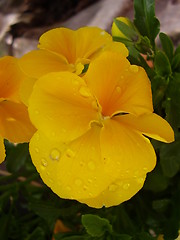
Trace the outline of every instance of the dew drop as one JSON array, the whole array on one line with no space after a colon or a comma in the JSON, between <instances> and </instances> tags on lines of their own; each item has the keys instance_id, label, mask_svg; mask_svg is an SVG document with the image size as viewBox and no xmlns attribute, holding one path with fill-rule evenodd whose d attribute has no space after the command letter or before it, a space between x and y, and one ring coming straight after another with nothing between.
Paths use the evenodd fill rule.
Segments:
<instances>
[{"instance_id":1,"label":"dew drop","mask_svg":"<svg viewBox=\"0 0 180 240\"><path fill-rule=\"evenodd\" d=\"M53 148L50 154L50 158L53 160L54 160L58 161L61 155L58 149L54 148L54 150Z\"/></svg>"},{"instance_id":2,"label":"dew drop","mask_svg":"<svg viewBox=\"0 0 180 240\"><path fill-rule=\"evenodd\" d=\"M139 67L135 65L131 65L129 68L129 70L133 73L137 73L139 71Z\"/></svg>"},{"instance_id":3,"label":"dew drop","mask_svg":"<svg viewBox=\"0 0 180 240\"><path fill-rule=\"evenodd\" d=\"M41 163L43 167L47 167L47 165L48 165L46 160L47 159L43 158L41 159Z\"/></svg>"},{"instance_id":4,"label":"dew drop","mask_svg":"<svg viewBox=\"0 0 180 240\"><path fill-rule=\"evenodd\" d=\"M89 197L92 197L94 195L91 193L89 193Z\"/></svg>"},{"instance_id":5,"label":"dew drop","mask_svg":"<svg viewBox=\"0 0 180 240\"><path fill-rule=\"evenodd\" d=\"M124 79L124 78L123 74L120 78L123 79Z\"/></svg>"},{"instance_id":6,"label":"dew drop","mask_svg":"<svg viewBox=\"0 0 180 240\"><path fill-rule=\"evenodd\" d=\"M98 106L96 100L95 100L93 101L92 102L92 107L94 110L98 110Z\"/></svg>"},{"instance_id":7,"label":"dew drop","mask_svg":"<svg viewBox=\"0 0 180 240\"><path fill-rule=\"evenodd\" d=\"M81 96L86 98L90 97L90 93L87 87L81 87L79 91L79 92Z\"/></svg>"},{"instance_id":8,"label":"dew drop","mask_svg":"<svg viewBox=\"0 0 180 240\"><path fill-rule=\"evenodd\" d=\"M146 172L148 169L149 168L144 167L143 170L144 171Z\"/></svg>"},{"instance_id":9,"label":"dew drop","mask_svg":"<svg viewBox=\"0 0 180 240\"><path fill-rule=\"evenodd\" d=\"M84 192L85 190L86 192L88 188L85 184L83 187Z\"/></svg>"},{"instance_id":10,"label":"dew drop","mask_svg":"<svg viewBox=\"0 0 180 240\"><path fill-rule=\"evenodd\" d=\"M88 167L90 170L94 170L95 169L95 165L93 161L91 161L88 163Z\"/></svg>"},{"instance_id":11,"label":"dew drop","mask_svg":"<svg viewBox=\"0 0 180 240\"><path fill-rule=\"evenodd\" d=\"M92 183L94 181L91 179L86 180L89 182L87 183Z\"/></svg>"},{"instance_id":12,"label":"dew drop","mask_svg":"<svg viewBox=\"0 0 180 240\"><path fill-rule=\"evenodd\" d=\"M67 157L72 158L75 156L75 152L70 149L67 149L66 153Z\"/></svg>"},{"instance_id":13,"label":"dew drop","mask_svg":"<svg viewBox=\"0 0 180 240\"><path fill-rule=\"evenodd\" d=\"M76 179L75 182L76 187L77 186L81 186L82 184L82 180L80 179Z\"/></svg>"},{"instance_id":14,"label":"dew drop","mask_svg":"<svg viewBox=\"0 0 180 240\"><path fill-rule=\"evenodd\" d=\"M120 95L121 91L121 87L118 86L117 88L116 86L116 90Z\"/></svg>"},{"instance_id":15,"label":"dew drop","mask_svg":"<svg viewBox=\"0 0 180 240\"><path fill-rule=\"evenodd\" d=\"M112 192L116 191L118 187L117 185L113 184L111 184L108 188L109 191Z\"/></svg>"},{"instance_id":16,"label":"dew drop","mask_svg":"<svg viewBox=\"0 0 180 240\"><path fill-rule=\"evenodd\" d=\"M144 182L144 178L138 178L137 181L139 184L143 184Z\"/></svg>"},{"instance_id":17,"label":"dew drop","mask_svg":"<svg viewBox=\"0 0 180 240\"><path fill-rule=\"evenodd\" d=\"M72 83L77 86L79 85L79 81L73 79Z\"/></svg>"},{"instance_id":18,"label":"dew drop","mask_svg":"<svg viewBox=\"0 0 180 240\"><path fill-rule=\"evenodd\" d=\"M126 190L129 188L130 184L128 183L127 183L123 185L123 189Z\"/></svg>"}]
</instances>

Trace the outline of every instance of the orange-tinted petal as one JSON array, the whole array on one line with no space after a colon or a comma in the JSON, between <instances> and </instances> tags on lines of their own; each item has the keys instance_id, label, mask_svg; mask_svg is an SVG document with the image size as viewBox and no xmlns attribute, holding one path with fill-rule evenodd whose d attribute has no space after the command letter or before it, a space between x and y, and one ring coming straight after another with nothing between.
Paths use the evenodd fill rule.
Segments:
<instances>
[{"instance_id":1,"label":"orange-tinted petal","mask_svg":"<svg viewBox=\"0 0 180 240\"><path fill-rule=\"evenodd\" d=\"M19 67L17 63L17 59L13 57L7 56L0 59L0 98L5 99L11 99L14 101L19 101L19 95L18 91L23 75L19 68Z\"/></svg>"},{"instance_id":2,"label":"orange-tinted petal","mask_svg":"<svg viewBox=\"0 0 180 240\"><path fill-rule=\"evenodd\" d=\"M131 65L125 57L120 54L113 52L108 51L103 53L90 64L87 72L84 78L92 92L97 98L99 102L102 107L102 114L105 116L110 116L115 113L122 112L128 112L137 115L154 111L153 110L152 101L151 87L150 82L143 68L137 66Z\"/></svg>"},{"instance_id":3,"label":"orange-tinted petal","mask_svg":"<svg viewBox=\"0 0 180 240\"><path fill-rule=\"evenodd\" d=\"M32 136L35 131L35 129L32 125L29 119L27 108L22 104L9 101L2 101L4 102L0 102L0 132L2 137L12 142L28 142Z\"/></svg>"},{"instance_id":4,"label":"orange-tinted petal","mask_svg":"<svg viewBox=\"0 0 180 240\"><path fill-rule=\"evenodd\" d=\"M103 206L108 207L109 207L121 204L123 202L128 200L136 194L143 186L145 178L145 176L140 176L142 177L135 178L119 179L109 185L106 190L101 193L101 194L94 198L85 199L77 200L80 201L82 203L86 203L88 206L96 208L102 208Z\"/></svg>"},{"instance_id":5,"label":"orange-tinted petal","mask_svg":"<svg viewBox=\"0 0 180 240\"><path fill-rule=\"evenodd\" d=\"M144 114L139 116L135 116L130 114L123 115L118 117L118 115L116 118L120 123L127 124L128 127L132 127L133 129L137 130L150 137L156 139L160 141L166 142L170 142L174 141L174 133L171 127L168 122L156 114L155 113L152 113L148 114Z\"/></svg>"},{"instance_id":6,"label":"orange-tinted petal","mask_svg":"<svg viewBox=\"0 0 180 240\"><path fill-rule=\"evenodd\" d=\"M30 152L33 162L41 176L43 180L56 194L63 198L76 199L93 197L98 195L109 185L112 180L112 176L106 173L105 167L104 163L101 158L100 139L100 133L101 127L95 124L94 124L90 130L80 137L69 143L56 142L47 138L42 132L38 131L33 137L30 142Z\"/></svg>"},{"instance_id":7,"label":"orange-tinted petal","mask_svg":"<svg viewBox=\"0 0 180 240\"><path fill-rule=\"evenodd\" d=\"M148 172L152 171L155 166L156 162L156 156L153 148L149 140L141 134L135 130L130 128L127 126L121 123L116 120L110 119L106 119L104 122L104 128L102 128L101 135L100 143L101 143L102 156L105 162L106 162L106 166L114 177L115 178L119 178L123 179L136 177L140 177L144 175Z\"/></svg>"},{"instance_id":8,"label":"orange-tinted petal","mask_svg":"<svg viewBox=\"0 0 180 240\"><path fill-rule=\"evenodd\" d=\"M31 119L34 125L40 130L44 133L51 138L56 139L63 139L63 141L69 141L74 139L81 135L89 129L91 121L98 118L98 114L97 107L95 107L95 100L89 91L83 79L79 77L75 74L67 72L60 72L58 73L50 73L40 78L35 84L33 92L30 98L29 105L29 111Z\"/></svg>"},{"instance_id":9,"label":"orange-tinted petal","mask_svg":"<svg viewBox=\"0 0 180 240\"><path fill-rule=\"evenodd\" d=\"M66 71L72 71L72 67L71 67L63 56L47 51L43 50L35 50L26 54L21 58L19 60L19 64L23 72L27 75L32 78L38 78L50 72Z\"/></svg>"},{"instance_id":10,"label":"orange-tinted petal","mask_svg":"<svg viewBox=\"0 0 180 240\"><path fill-rule=\"evenodd\" d=\"M5 149L4 144L4 140L0 135L0 163L2 163L4 161L5 157Z\"/></svg>"}]
</instances>

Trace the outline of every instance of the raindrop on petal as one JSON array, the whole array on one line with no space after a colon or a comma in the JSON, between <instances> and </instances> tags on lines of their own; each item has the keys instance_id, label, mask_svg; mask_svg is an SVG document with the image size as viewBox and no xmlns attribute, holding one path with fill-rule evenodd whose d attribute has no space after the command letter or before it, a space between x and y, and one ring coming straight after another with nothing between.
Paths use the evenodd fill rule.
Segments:
<instances>
[{"instance_id":1,"label":"raindrop on petal","mask_svg":"<svg viewBox=\"0 0 180 240\"><path fill-rule=\"evenodd\" d=\"M41 159L41 163L43 167L47 167L47 165L48 165L46 160L47 159L43 158Z\"/></svg>"},{"instance_id":2,"label":"raindrop on petal","mask_svg":"<svg viewBox=\"0 0 180 240\"><path fill-rule=\"evenodd\" d=\"M131 186L129 185L131 184L127 183L123 185L123 189L126 190Z\"/></svg>"},{"instance_id":3,"label":"raindrop on petal","mask_svg":"<svg viewBox=\"0 0 180 240\"><path fill-rule=\"evenodd\" d=\"M79 92L81 96L87 98L91 96L90 92L88 88L83 86L83 87L80 88Z\"/></svg>"},{"instance_id":4,"label":"raindrop on petal","mask_svg":"<svg viewBox=\"0 0 180 240\"><path fill-rule=\"evenodd\" d=\"M53 148L50 154L50 158L53 160L57 160L58 161L61 155L61 154L58 149L54 148L54 150Z\"/></svg>"},{"instance_id":5,"label":"raindrop on petal","mask_svg":"<svg viewBox=\"0 0 180 240\"><path fill-rule=\"evenodd\" d=\"M109 191L112 192L116 191L118 187L116 184L111 184L108 188Z\"/></svg>"},{"instance_id":6,"label":"raindrop on petal","mask_svg":"<svg viewBox=\"0 0 180 240\"><path fill-rule=\"evenodd\" d=\"M135 65L130 65L129 70L133 73L137 73L139 71L139 67Z\"/></svg>"},{"instance_id":7,"label":"raindrop on petal","mask_svg":"<svg viewBox=\"0 0 180 240\"><path fill-rule=\"evenodd\" d=\"M117 86L116 89L116 90L120 95L121 91L121 87Z\"/></svg>"},{"instance_id":8,"label":"raindrop on petal","mask_svg":"<svg viewBox=\"0 0 180 240\"><path fill-rule=\"evenodd\" d=\"M67 149L66 153L67 157L72 158L75 156L75 152L70 149Z\"/></svg>"}]
</instances>

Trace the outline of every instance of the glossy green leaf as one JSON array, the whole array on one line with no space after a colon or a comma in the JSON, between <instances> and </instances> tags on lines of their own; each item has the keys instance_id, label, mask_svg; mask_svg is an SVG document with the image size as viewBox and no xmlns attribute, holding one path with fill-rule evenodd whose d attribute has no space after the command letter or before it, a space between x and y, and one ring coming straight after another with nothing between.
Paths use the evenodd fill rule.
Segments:
<instances>
[{"instance_id":1,"label":"glossy green leaf","mask_svg":"<svg viewBox=\"0 0 180 240\"><path fill-rule=\"evenodd\" d=\"M174 51L173 43L171 39L166 34L161 32L159 35L161 42L163 50L166 54L169 59L170 63L171 62L173 57Z\"/></svg>"},{"instance_id":2,"label":"glossy green leaf","mask_svg":"<svg viewBox=\"0 0 180 240\"><path fill-rule=\"evenodd\" d=\"M98 217L100 216L89 214L87 214L82 216L82 223L86 230L89 235L93 237L99 237L103 236L106 232L112 232L112 226L108 220L104 218Z\"/></svg>"},{"instance_id":3,"label":"glossy green leaf","mask_svg":"<svg viewBox=\"0 0 180 240\"><path fill-rule=\"evenodd\" d=\"M154 41L156 37L159 32L160 26L159 20L155 17L155 8L154 10L155 1L153 0L134 0L134 8L135 16L134 23L135 25L139 31L143 36L147 36L150 40L152 45L154 46Z\"/></svg>"},{"instance_id":4,"label":"glossy green leaf","mask_svg":"<svg viewBox=\"0 0 180 240\"><path fill-rule=\"evenodd\" d=\"M157 75L162 76L167 76L171 75L172 71L171 69L171 65L168 58L164 52L160 51L158 51L155 56L154 64L155 70L157 74Z\"/></svg>"}]
</instances>

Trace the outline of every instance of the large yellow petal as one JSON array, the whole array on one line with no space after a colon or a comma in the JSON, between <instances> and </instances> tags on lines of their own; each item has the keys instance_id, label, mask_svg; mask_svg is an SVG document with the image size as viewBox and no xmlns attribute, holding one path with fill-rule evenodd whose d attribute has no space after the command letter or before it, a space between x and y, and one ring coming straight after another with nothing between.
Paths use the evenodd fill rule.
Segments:
<instances>
[{"instance_id":1,"label":"large yellow petal","mask_svg":"<svg viewBox=\"0 0 180 240\"><path fill-rule=\"evenodd\" d=\"M101 159L100 138L100 133L101 127L95 124L94 124L91 129L86 132L85 134L71 142L66 144L61 142L57 142L49 139L43 133L39 131L34 135L30 142L30 152L33 162L41 176L43 180L56 194L63 198L75 199L88 198L93 197L98 195L109 185L112 180L113 176L107 173L108 169L105 169L104 161Z\"/></svg>"},{"instance_id":2,"label":"large yellow petal","mask_svg":"<svg viewBox=\"0 0 180 240\"><path fill-rule=\"evenodd\" d=\"M32 94L29 101L29 109L30 117L32 121L36 128L42 131L49 137L57 140L60 138L64 141L68 141L72 140L81 135L89 129L90 122L98 118L98 111L95 99L94 98L89 91L83 79L79 77L75 74L67 72L61 72L57 73L51 73L44 76L39 79L36 83Z\"/></svg>"},{"instance_id":3,"label":"large yellow petal","mask_svg":"<svg viewBox=\"0 0 180 240\"><path fill-rule=\"evenodd\" d=\"M0 98L5 99L11 99L14 101L18 101L20 100L18 91L21 81L23 77L23 73L21 72L17 63L17 59L13 57L7 56L0 59Z\"/></svg>"},{"instance_id":4,"label":"large yellow petal","mask_svg":"<svg viewBox=\"0 0 180 240\"><path fill-rule=\"evenodd\" d=\"M131 127L136 130L137 130L150 137L164 142L169 142L167 143L174 141L174 133L171 127L168 122L156 114L155 113L151 113L149 114L144 114L139 116L135 116L131 114L128 114L120 116L114 117L120 122L124 124L127 124L127 126Z\"/></svg>"},{"instance_id":5,"label":"large yellow petal","mask_svg":"<svg viewBox=\"0 0 180 240\"><path fill-rule=\"evenodd\" d=\"M100 50L104 48L107 44L112 43L112 36L103 30L97 27L81 27L83 28L79 28L76 32L76 59L79 58L84 58L91 59L94 55L96 53Z\"/></svg>"},{"instance_id":6,"label":"large yellow petal","mask_svg":"<svg viewBox=\"0 0 180 240\"><path fill-rule=\"evenodd\" d=\"M2 137L12 142L28 142L34 133L35 129L32 125L29 118L27 108L24 104L7 101L2 101L4 102L0 102L0 132Z\"/></svg>"},{"instance_id":7,"label":"large yellow petal","mask_svg":"<svg viewBox=\"0 0 180 240\"><path fill-rule=\"evenodd\" d=\"M4 161L5 157L5 149L4 144L4 140L0 135L0 163L2 163Z\"/></svg>"},{"instance_id":8,"label":"large yellow petal","mask_svg":"<svg viewBox=\"0 0 180 240\"><path fill-rule=\"evenodd\" d=\"M102 114L105 116L110 116L115 113L120 112L129 112L138 115L148 112L153 112L151 87L150 82L143 68L137 66L131 65L128 61L123 55L108 51L102 54L91 63L87 72L84 77L84 78L92 92L97 98L99 102L102 107Z\"/></svg>"},{"instance_id":9,"label":"large yellow petal","mask_svg":"<svg viewBox=\"0 0 180 240\"><path fill-rule=\"evenodd\" d=\"M102 156L105 162L106 162L106 166L114 177L123 179L135 177L140 177L148 172L152 171L155 166L156 162L156 156L153 148L149 140L140 133L131 128L121 123L116 120L110 119L106 119L104 122L104 128L102 128L101 135L100 143L101 143Z\"/></svg>"},{"instance_id":10,"label":"large yellow petal","mask_svg":"<svg viewBox=\"0 0 180 240\"><path fill-rule=\"evenodd\" d=\"M75 64L76 60L79 58L90 58L92 54L99 50L101 48L108 42L112 41L112 37L107 33L101 29L96 27L84 27L75 31L70 29L64 28L59 28L53 29L43 34L40 38L39 43L40 41L39 48L41 49L45 49L52 52L62 55L67 59L69 63L71 63Z\"/></svg>"},{"instance_id":11,"label":"large yellow petal","mask_svg":"<svg viewBox=\"0 0 180 240\"><path fill-rule=\"evenodd\" d=\"M21 58L20 58L18 62L23 72L27 75L32 78L38 78L50 72L66 71L73 71L72 67L71 67L63 56L47 51L43 50L34 50L26 54Z\"/></svg>"},{"instance_id":12,"label":"large yellow petal","mask_svg":"<svg viewBox=\"0 0 180 240\"><path fill-rule=\"evenodd\" d=\"M84 203L91 207L98 208L102 208L103 206L108 207L115 206L120 204L123 202L128 200L136 194L143 186L145 180L145 176L143 174L143 176L136 178L119 179L109 185L106 190L96 197L95 198L83 199L78 200L79 202Z\"/></svg>"}]
</instances>

